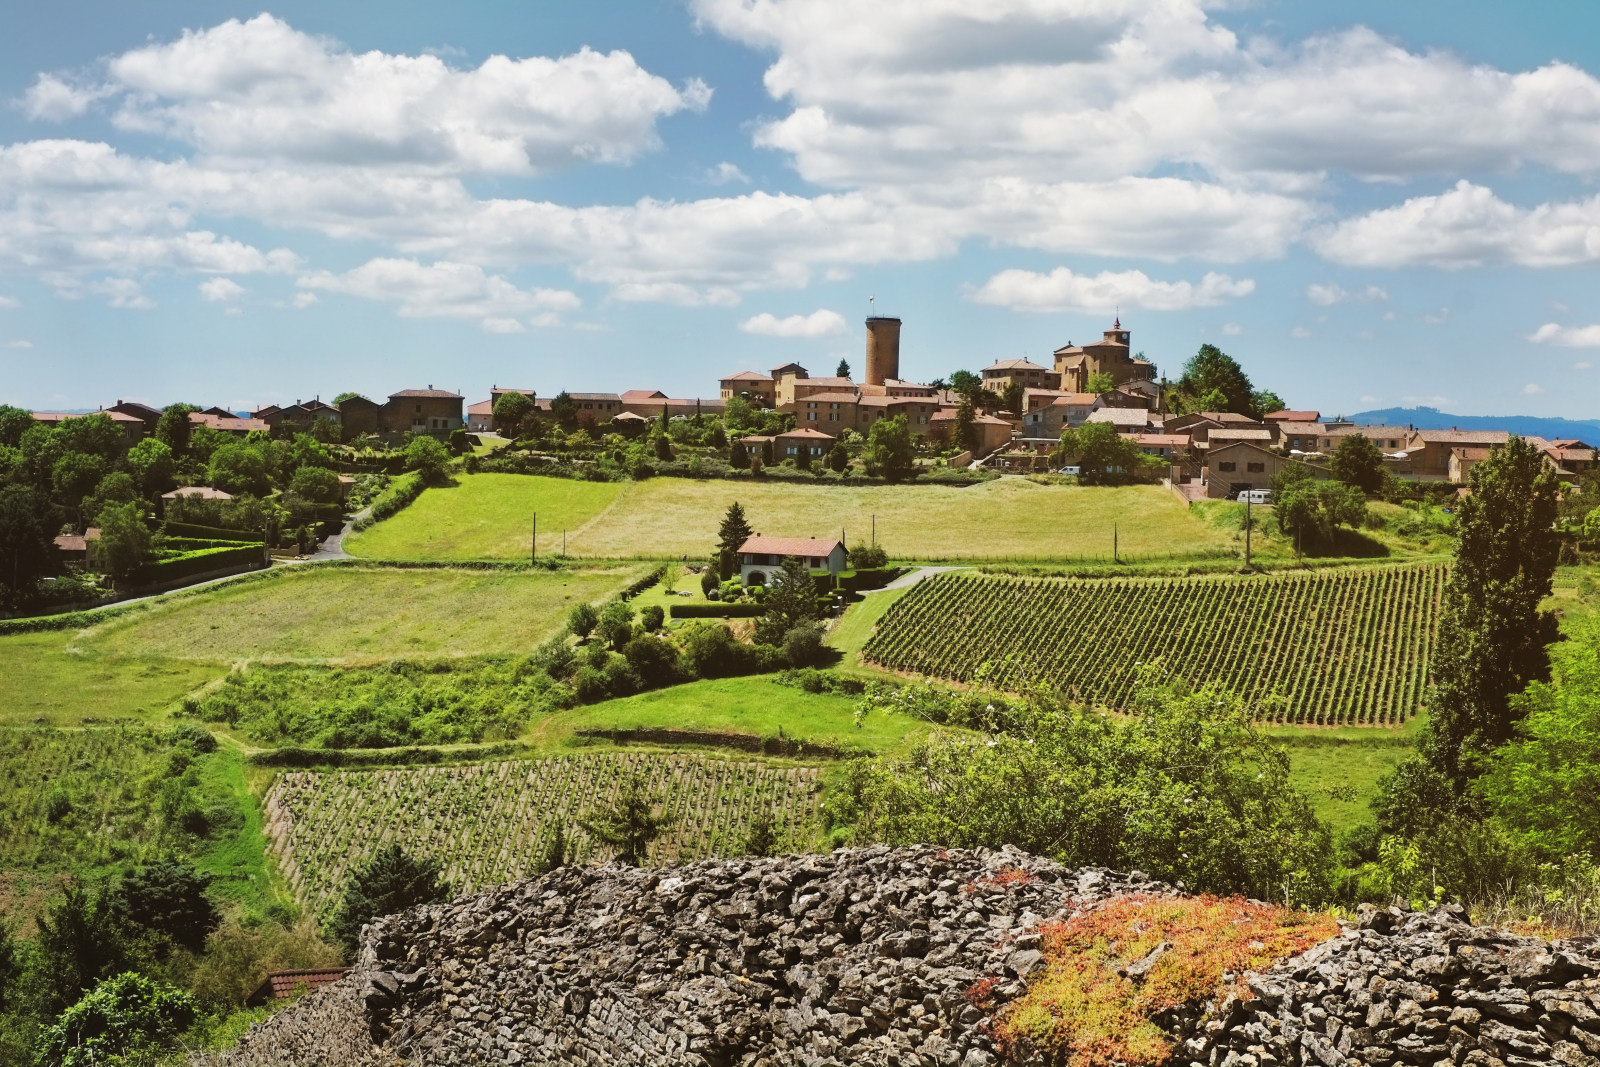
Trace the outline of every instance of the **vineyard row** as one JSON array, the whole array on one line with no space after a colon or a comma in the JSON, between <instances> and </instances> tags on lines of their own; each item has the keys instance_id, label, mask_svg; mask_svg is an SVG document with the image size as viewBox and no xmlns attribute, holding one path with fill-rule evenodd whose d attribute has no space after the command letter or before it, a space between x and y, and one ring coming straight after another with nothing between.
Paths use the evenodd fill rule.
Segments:
<instances>
[{"instance_id":1,"label":"vineyard row","mask_svg":"<svg viewBox=\"0 0 1600 1067\"><path fill-rule=\"evenodd\" d=\"M886 612L864 649L864 658L888 669L969 682L987 665L998 685L1017 689L1042 682L1087 702L1114 708L1128 705L1142 665L1160 660L1167 671L1195 685L1214 683L1240 694L1270 720L1314 724L1393 725L1414 714L1424 697L1447 567L1426 564L1266 577L1079 580L999 578L944 574L921 582Z\"/></svg>"},{"instance_id":2,"label":"vineyard row","mask_svg":"<svg viewBox=\"0 0 1600 1067\"><path fill-rule=\"evenodd\" d=\"M299 900L322 913L336 901L351 871L384 844L395 840L412 852L439 859L457 891L468 892L528 876L559 824L565 828L579 861L609 858L576 823L614 799L624 779L636 773L662 801L662 809L674 819L671 829L651 847L647 862L658 863L740 853L755 813L764 807L771 815L781 849L789 851L808 848L815 833L815 795L821 788L818 769L689 755L608 753L439 767L366 771L285 772L276 779L265 801L271 847Z\"/></svg>"}]
</instances>

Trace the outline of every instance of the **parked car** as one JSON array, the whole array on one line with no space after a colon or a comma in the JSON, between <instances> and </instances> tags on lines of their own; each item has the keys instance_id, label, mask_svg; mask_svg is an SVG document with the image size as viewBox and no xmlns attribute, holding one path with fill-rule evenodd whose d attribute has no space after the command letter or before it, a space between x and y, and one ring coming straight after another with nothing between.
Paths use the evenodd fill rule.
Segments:
<instances>
[{"instance_id":1,"label":"parked car","mask_svg":"<svg viewBox=\"0 0 1600 1067\"><path fill-rule=\"evenodd\" d=\"M1237 497L1238 501L1258 505L1270 504L1271 491L1263 489L1246 489L1239 492Z\"/></svg>"},{"instance_id":2,"label":"parked car","mask_svg":"<svg viewBox=\"0 0 1600 1067\"><path fill-rule=\"evenodd\" d=\"M1070 475L1075 476L1080 475L1082 469L1078 466L1066 466L1056 471L1060 475Z\"/></svg>"}]
</instances>

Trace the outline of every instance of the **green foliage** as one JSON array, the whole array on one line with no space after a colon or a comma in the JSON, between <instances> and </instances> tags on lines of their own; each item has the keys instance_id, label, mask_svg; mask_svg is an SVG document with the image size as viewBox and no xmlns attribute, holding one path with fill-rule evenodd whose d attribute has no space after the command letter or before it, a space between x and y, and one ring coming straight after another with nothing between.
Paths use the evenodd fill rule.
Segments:
<instances>
[{"instance_id":1,"label":"green foliage","mask_svg":"<svg viewBox=\"0 0 1600 1067\"><path fill-rule=\"evenodd\" d=\"M1378 494L1382 492L1389 477L1384 465L1384 454L1370 439L1360 433L1350 433L1343 437L1331 457L1330 466L1334 478L1367 494Z\"/></svg>"},{"instance_id":2,"label":"green foliage","mask_svg":"<svg viewBox=\"0 0 1600 1067\"><path fill-rule=\"evenodd\" d=\"M948 386L951 391L974 400L983 388L981 376L973 372L965 370L958 370L949 375Z\"/></svg>"},{"instance_id":3,"label":"green foliage","mask_svg":"<svg viewBox=\"0 0 1600 1067\"><path fill-rule=\"evenodd\" d=\"M213 879L185 863L165 859L143 864L125 872L107 894L107 908L112 919L125 928L147 934L195 953L202 951L208 935L221 923L221 915L206 895Z\"/></svg>"},{"instance_id":4,"label":"green foliage","mask_svg":"<svg viewBox=\"0 0 1600 1067\"><path fill-rule=\"evenodd\" d=\"M21 484L0 485L0 606L11 607L26 599L37 580L52 566L54 551L49 518L51 509L48 500L32 488Z\"/></svg>"},{"instance_id":5,"label":"green foliage","mask_svg":"<svg viewBox=\"0 0 1600 1067\"><path fill-rule=\"evenodd\" d=\"M51 468L51 486L69 508L78 508L85 497L89 495L107 473L107 462L99 456L78 452L69 452L55 461Z\"/></svg>"},{"instance_id":6,"label":"green foliage","mask_svg":"<svg viewBox=\"0 0 1600 1067\"><path fill-rule=\"evenodd\" d=\"M397 843L391 842L378 850L369 861L353 872L329 924L329 935L353 954L356 949L362 927L374 918L399 912L421 905L444 902L450 895L450 884L442 878L442 864L435 859L412 856Z\"/></svg>"},{"instance_id":7,"label":"green foliage","mask_svg":"<svg viewBox=\"0 0 1600 1067\"><path fill-rule=\"evenodd\" d=\"M176 463L172 449L158 438L148 437L136 443L128 452L127 461L130 470L141 492L148 497L155 497L173 488Z\"/></svg>"},{"instance_id":8,"label":"green foliage","mask_svg":"<svg viewBox=\"0 0 1600 1067\"><path fill-rule=\"evenodd\" d=\"M735 500L729 506L719 526L717 548L716 552L720 577L725 581L737 571L737 554L739 549L754 533L742 506Z\"/></svg>"},{"instance_id":9,"label":"green foliage","mask_svg":"<svg viewBox=\"0 0 1600 1067\"><path fill-rule=\"evenodd\" d=\"M212 487L235 496L245 494L259 497L267 494L271 488L266 450L261 443L242 440L231 440L216 448L211 454L207 478Z\"/></svg>"},{"instance_id":10,"label":"green foliage","mask_svg":"<svg viewBox=\"0 0 1600 1067\"><path fill-rule=\"evenodd\" d=\"M641 623L646 632L653 632L661 629L665 620L665 609L660 605L652 604L644 607L640 613Z\"/></svg>"},{"instance_id":11,"label":"green foliage","mask_svg":"<svg viewBox=\"0 0 1600 1067\"><path fill-rule=\"evenodd\" d=\"M413 473L395 479L378 497L373 503L369 514L354 524L354 530L361 531L393 516L415 501L428 486L420 474Z\"/></svg>"},{"instance_id":12,"label":"green foliage","mask_svg":"<svg viewBox=\"0 0 1600 1067\"><path fill-rule=\"evenodd\" d=\"M450 458L448 448L432 436L416 435L408 442L405 449L405 462L407 471L416 471L426 483L437 483L443 479L445 468Z\"/></svg>"},{"instance_id":13,"label":"green foliage","mask_svg":"<svg viewBox=\"0 0 1600 1067\"><path fill-rule=\"evenodd\" d=\"M1204 344L1184 366L1183 372L1174 389L1173 403L1185 411L1220 410L1257 417L1259 413L1254 406L1254 391L1250 380L1236 361L1212 344Z\"/></svg>"},{"instance_id":14,"label":"green foliage","mask_svg":"<svg viewBox=\"0 0 1600 1067\"><path fill-rule=\"evenodd\" d=\"M550 407L551 415L562 429L569 432L577 426L578 420L578 409L577 404L567 391L563 390L552 399Z\"/></svg>"},{"instance_id":15,"label":"green foliage","mask_svg":"<svg viewBox=\"0 0 1600 1067\"><path fill-rule=\"evenodd\" d=\"M1342 483L1320 481L1308 477L1283 479L1280 488L1274 490L1272 501L1276 523L1283 533L1301 538L1303 547L1329 542L1337 525L1358 529L1367 518L1366 498L1359 487Z\"/></svg>"},{"instance_id":16,"label":"green foliage","mask_svg":"<svg viewBox=\"0 0 1600 1067\"><path fill-rule=\"evenodd\" d=\"M1520 835L1544 860L1583 853L1600 856L1600 736L1600 657L1595 656L1596 643L1591 633L1579 654L1567 656L1556 681L1531 683L1525 692L1511 698L1513 713L1521 718L1516 739L1494 751L1487 759L1485 772L1474 787L1502 823Z\"/></svg>"},{"instance_id":17,"label":"green foliage","mask_svg":"<svg viewBox=\"0 0 1600 1067\"><path fill-rule=\"evenodd\" d=\"M93 456L110 465L120 458L124 451L126 439L117 424L106 414L99 412L88 415L66 419L51 432L53 442L61 452Z\"/></svg>"},{"instance_id":18,"label":"green foliage","mask_svg":"<svg viewBox=\"0 0 1600 1067\"><path fill-rule=\"evenodd\" d=\"M338 475L332 471L318 466L305 465L296 470L289 487L290 491L314 503L329 504L337 502L339 498L340 486Z\"/></svg>"},{"instance_id":19,"label":"green foliage","mask_svg":"<svg viewBox=\"0 0 1600 1067\"><path fill-rule=\"evenodd\" d=\"M783 636L782 647L785 659L791 666L801 668L813 667L822 662L826 655L823 628L819 622L801 622L790 628Z\"/></svg>"},{"instance_id":20,"label":"green foliage","mask_svg":"<svg viewBox=\"0 0 1600 1067\"><path fill-rule=\"evenodd\" d=\"M851 566L858 570L865 569L875 569L885 567L888 561L886 550L880 545L873 544L869 545L859 543L848 551L848 558Z\"/></svg>"},{"instance_id":21,"label":"green foliage","mask_svg":"<svg viewBox=\"0 0 1600 1067\"><path fill-rule=\"evenodd\" d=\"M375 666L346 668L311 665L259 665L231 673L217 686L189 704L188 711L203 721L227 724L257 744L322 748L390 748L416 744L461 744L514 735L532 718L560 701L555 681L534 657L486 658L415 663L398 661Z\"/></svg>"},{"instance_id":22,"label":"green foliage","mask_svg":"<svg viewBox=\"0 0 1600 1067\"><path fill-rule=\"evenodd\" d=\"M176 1047L179 1036L194 1022L199 1012L192 996L168 985L130 972L109 978L63 1013L57 1023L43 1031L35 1063L52 1067L137 1067Z\"/></svg>"},{"instance_id":23,"label":"green foliage","mask_svg":"<svg viewBox=\"0 0 1600 1067\"><path fill-rule=\"evenodd\" d=\"M189 414L199 410L196 406L180 403L171 405L164 409L154 431L154 437L168 447L175 458L182 458L189 450L194 425L189 418Z\"/></svg>"},{"instance_id":24,"label":"green foliage","mask_svg":"<svg viewBox=\"0 0 1600 1067\"><path fill-rule=\"evenodd\" d=\"M1321 899L1326 880L1331 835L1289 780L1289 761L1281 748L1253 728L1250 710L1237 697L1209 686L1192 692L1159 684L1153 672L1137 690L1133 716L1124 719L1080 706L1066 706L1045 690L1007 709L1011 730L983 739L939 734L927 739L906 760L854 763L835 818L856 820L860 837L895 844L923 842L955 847L1015 845L1071 866L1094 865L1149 871L1156 877L1202 891L1280 897L1291 880L1300 899Z\"/></svg>"},{"instance_id":25,"label":"green foliage","mask_svg":"<svg viewBox=\"0 0 1600 1067\"><path fill-rule=\"evenodd\" d=\"M109 505L101 509L97 517L101 537L89 543L88 556L92 565L115 578L124 578L146 563L151 558L152 536L144 520L143 507L137 503Z\"/></svg>"},{"instance_id":26,"label":"green foliage","mask_svg":"<svg viewBox=\"0 0 1600 1067\"><path fill-rule=\"evenodd\" d=\"M775 855L779 846L779 842L771 812L767 807L759 807L752 817L744 844L744 854L759 857L769 857Z\"/></svg>"},{"instance_id":27,"label":"green foliage","mask_svg":"<svg viewBox=\"0 0 1600 1067\"><path fill-rule=\"evenodd\" d=\"M1457 545L1433 662L1435 685L1424 752L1433 769L1458 786L1473 773L1474 759L1509 741L1527 706L1514 705L1511 698L1532 683L1549 680L1550 661L1547 646L1558 638L1557 620L1539 605L1550 594L1559 545L1554 529L1558 483L1537 449L1515 436L1471 470L1471 494L1459 504Z\"/></svg>"},{"instance_id":28,"label":"green foliage","mask_svg":"<svg viewBox=\"0 0 1600 1067\"><path fill-rule=\"evenodd\" d=\"M849 452L841 441L836 441L826 457L826 464L829 469L837 473L842 473L848 468L850 460Z\"/></svg>"},{"instance_id":29,"label":"green foliage","mask_svg":"<svg viewBox=\"0 0 1600 1067\"><path fill-rule=\"evenodd\" d=\"M573 857L573 847L567 836L565 824L558 822L548 840L545 844L533 866L532 873L539 875L548 874L569 864Z\"/></svg>"},{"instance_id":30,"label":"green foliage","mask_svg":"<svg viewBox=\"0 0 1600 1067\"><path fill-rule=\"evenodd\" d=\"M977 447L977 436L974 424L975 412L971 396L963 395L958 405L951 435L951 442L954 447L963 451L970 451Z\"/></svg>"},{"instance_id":31,"label":"green foliage","mask_svg":"<svg viewBox=\"0 0 1600 1067\"><path fill-rule=\"evenodd\" d=\"M779 645L795 626L820 617L820 612L815 585L806 566L796 558L788 557L773 577L771 589L764 602L767 611L756 624L756 640L763 644Z\"/></svg>"},{"instance_id":32,"label":"green foliage","mask_svg":"<svg viewBox=\"0 0 1600 1067\"><path fill-rule=\"evenodd\" d=\"M1287 405L1275 392L1265 389L1252 391L1252 405L1258 417L1274 412L1286 409Z\"/></svg>"},{"instance_id":33,"label":"green foliage","mask_svg":"<svg viewBox=\"0 0 1600 1067\"><path fill-rule=\"evenodd\" d=\"M888 418L880 419L872 425L863 454L864 465L869 474L880 475L890 480L897 480L911 473L915 463L915 447L906 417L901 414Z\"/></svg>"},{"instance_id":34,"label":"green foliage","mask_svg":"<svg viewBox=\"0 0 1600 1067\"><path fill-rule=\"evenodd\" d=\"M520 392L508 392L502 394L493 405L494 424L497 432L508 438L514 439L521 435L525 425L531 423L537 409L533 398Z\"/></svg>"},{"instance_id":35,"label":"green foliage","mask_svg":"<svg viewBox=\"0 0 1600 1067\"><path fill-rule=\"evenodd\" d=\"M1099 371L1089 375L1086 385L1086 392L1097 394L1105 394L1115 390L1116 384L1114 377L1107 372Z\"/></svg>"},{"instance_id":36,"label":"green foliage","mask_svg":"<svg viewBox=\"0 0 1600 1067\"><path fill-rule=\"evenodd\" d=\"M7 404L0 404L0 446L13 447L20 446L24 432L37 425L30 411Z\"/></svg>"},{"instance_id":37,"label":"green foliage","mask_svg":"<svg viewBox=\"0 0 1600 1067\"><path fill-rule=\"evenodd\" d=\"M655 814L660 798L651 793L640 775L630 774L623 783L619 796L614 803L591 812L590 817L578 824L598 842L613 850L616 862L636 867L649 850L649 845L671 828L674 820L667 813Z\"/></svg>"},{"instance_id":38,"label":"green foliage","mask_svg":"<svg viewBox=\"0 0 1600 1067\"><path fill-rule=\"evenodd\" d=\"M1086 422L1081 427L1065 429L1061 435L1059 457L1062 462L1080 466L1079 482L1088 485L1115 485L1158 477L1164 465L1160 460L1143 453L1135 442L1121 436L1114 425L1108 423Z\"/></svg>"},{"instance_id":39,"label":"green foliage","mask_svg":"<svg viewBox=\"0 0 1600 1067\"><path fill-rule=\"evenodd\" d=\"M632 635L632 623L634 611L625 601L613 600L605 605L600 612L594 631L595 636L612 650L619 651L628 641Z\"/></svg>"}]
</instances>

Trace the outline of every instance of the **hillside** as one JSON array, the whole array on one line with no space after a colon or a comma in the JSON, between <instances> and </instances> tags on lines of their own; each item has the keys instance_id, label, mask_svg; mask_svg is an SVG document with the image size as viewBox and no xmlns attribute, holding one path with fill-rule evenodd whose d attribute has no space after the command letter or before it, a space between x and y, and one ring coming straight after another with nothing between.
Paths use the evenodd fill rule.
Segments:
<instances>
[{"instance_id":1,"label":"hillside","mask_svg":"<svg viewBox=\"0 0 1600 1067\"><path fill-rule=\"evenodd\" d=\"M1185 898L1141 874L1067 868L1017 851L870 848L816 855L701 863L672 869L572 868L461 900L386 917L367 927L355 972L252 1029L235 1050L196 1061L209 1067L341 1067L467 1063L695 1065L986 1065L1026 1058L1027 1047L1054 1049L1058 1062L1295 1063L1595 1063L1600 1047L1600 961L1585 941L1551 943L1466 925L1454 907L1413 915L1365 907L1361 923L1346 926L1253 903ZM1219 905L1245 917L1270 914L1291 939L1233 947L1227 921L1199 931L1164 926L1165 915L1214 915ZM1248 1002L1226 997L1228 960L1248 959ZM1064 995L1086 972L1095 978L1088 1001ZM1079 929L1099 930L1104 939L1083 950L1068 935ZM1153 945L1150 921L1174 939Z\"/></svg>"},{"instance_id":2,"label":"hillside","mask_svg":"<svg viewBox=\"0 0 1600 1067\"><path fill-rule=\"evenodd\" d=\"M1412 426L1421 429L1500 430L1523 436L1539 436L1548 439L1578 438L1591 442L1600 437L1600 420L1574 420L1561 418L1513 415L1501 416L1477 416L1446 413L1430 407L1404 408L1400 407L1365 411L1344 417L1354 422L1367 425Z\"/></svg>"}]
</instances>

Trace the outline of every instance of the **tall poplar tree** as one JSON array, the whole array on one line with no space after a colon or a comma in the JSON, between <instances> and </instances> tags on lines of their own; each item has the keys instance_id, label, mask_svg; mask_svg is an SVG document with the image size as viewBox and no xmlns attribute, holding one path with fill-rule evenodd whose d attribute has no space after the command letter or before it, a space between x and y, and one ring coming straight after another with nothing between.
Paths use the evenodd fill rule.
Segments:
<instances>
[{"instance_id":1,"label":"tall poplar tree","mask_svg":"<svg viewBox=\"0 0 1600 1067\"><path fill-rule=\"evenodd\" d=\"M1555 615L1539 607L1550 594L1560 546L1555 529L1558 481L1539 450L1514 435L1470 471L1471 493L1462 501L1458 515L1458 538L1432 663L1434 684L1423 754L1436 770L1458 786L1474 775L1477 758L1510 740L1519 715L1510 698L1533 682L1550 680L1549 645L1560 638Z\"/></svg>"}]
</instances>

